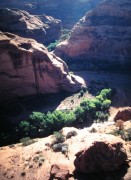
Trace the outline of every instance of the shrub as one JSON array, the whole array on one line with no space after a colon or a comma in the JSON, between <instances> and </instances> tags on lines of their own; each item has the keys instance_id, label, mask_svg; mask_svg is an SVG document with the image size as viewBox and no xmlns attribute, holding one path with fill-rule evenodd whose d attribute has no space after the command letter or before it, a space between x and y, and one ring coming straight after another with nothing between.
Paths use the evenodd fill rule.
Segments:
<instances>
[{"instance_id":1,"label":"shrub","mask_svg":"<svg viewBox=\"0 0 131 180\"><path fill-rule=\"evenodd\" d=\"M109 109L109 108L111 104L111 100L106 99L106 100L103 101L102 106L103 109Z\"/></svg>"},{"instance_id":2,"label":"shrub","mask_svg":"<svg viewBox=\"0 0 131 180\"><path fill-rule=\"evenodd\" d=\"M21 172L21 176L25 176L26 174L26 172Z\"/></svg>"},{"instance_id":3,"label":"shrub","mask_svg":"<svg viewBox=\"0 0 131 180\"><path fill-rule=\"evenodd\" d=\"M39 166L43 166L42 165L45 160L45 159L42 154L38 156L35 156L33 159L33 160L36 164L37 162Z\"/></svg>"},{"instance_id":4,"label":"shrub","mask_svg":"<svg viewBox=\"0 0 131 180\"><path fill-rule=\"evenodd\" d=\"M100 111L97 111L95 115L95 118L98 120L102 121L102 122L106 120L108 120L109 115L104 112Z\"/></svg>"},{"instance_id":5,"label":"shrub","mask_svg":"<svg viewBox=\"0 0 131 180\"><path fill-rule=\"evenodd\" d=\"M84 91L82 89L79 93L79 98L83 96L84 95Z\"/></svg>"},{"instance_id":6,"label":"shrub","mask_svg":"<svg viewBox=\"0 0 131 180\"><path fill-rule=\"evenodd\" d=\"M39 159L42 163L43 161L44 163L45 159L44 157L40 157Z\"/></svg>"},{"instance_id":7,"label":"shrub","mask_svg":"<svg viewBox=\"0 0 131 180\"><path fill-rule=\"evenodd\" d=\"M66 136L66 139L68 139L72 137L72 136L76 136L77 134L77 132L73 130L73 131L68 132Z\"/></svg>"},{"instance_id":8,"label":"shrub","mask_svg":"<svg viewBox=\"0 0 131 180\"><path fill-rule=\"evenodd\" d=\"M54 43L50 43L47 47L48 51L50 52L54 50L59 43L60 42L56 40Z\"/></svg>"},{"instance_id":9,"label":"shrub","mask_svg":"<svg viewBox=\"0 0 131 180\"><path fill-rule=\"evenodd\" d=\"M131 128L130 128L126 130L126 135L125 140L127 141L131 141Z\"/></svg>"},{"instance_id":10,"label":"shrub","mask_svg":"<svg viewBox=\"0 0 131 180\"><path fill-rule=\"evenodd\" d=\"M75 122L76 118L74 111L69 111L71 112L66 112L65 115L65 123L64 121L65 125L63 126L69 126L73 124Z\"/></svg>"},{"instance_id":11,"label":"shrub","mask_svg":"<svg viewBox=\"0 0 131 180\"><path fill-rule=\"evenodd\" d=\"M119 130L123 130L124 128L124 121L120 120L117 120L115 124L117 128L118 126Z\"/></svg>"},{"instance_id":12,"label":"shrub","mask_svg":"<svg viewBox=\"0 0 131 180\"><path fill-rule=\"evenodd\" d=\"M54 139L52 144L54 144L63 143L65 140L65 138L63 134L59 132L54 132L54 136L53 137Z\"/></svg>"},{"instance_id":13,"label":"shrub","mask_svg":"<svg viewBox=\"0 0 131 180\"><path fill-rule=\"evenodd\" d=\"M39 156L35 156L33 159L34 162L38 162L39 160Z\"/></svg>"},{"instance_id":14,"label":"shrub","mask_svg":"<svg viewBox=\"0 0 131 180\"><path fill-rule=\"evenodd\" d=\"M93 127L90 131L90 133L96 133L98 131Z\"/></svg>"},{"instance_id":15,"label":"shrub","mask_svg":"<svg viewBox=\"0 0 131 180\"><path fill-rule=\"evenodd\" d=\"M42 166L43 162L41 161L38 162L39 167Z\"/></svg>"},{"instance_id":16,"label":"shrub","mask_svg":"<svg viewBox=\"0 0 131 180\"><path fill-rule=\"evenodd\" d=\"M59 41L61 42L69 38L71 33L71 31L67 29L63 29L62 32L62 34Z\"/></svg>"},{"instance_id":17,"label":"shrub","mask_svg":"<svg viewBox=\"0 0 131 180\"><path fill-rule=\"evenodd\" d=\"M68 150L68 145L64 143L57 143L59 144L54 144L52 148L54 152L63 152L63 153Z\"/></svg>"},{"instance_id":18,"label":"shrub","mask_svg":"<svg viewBox=\"0 0 131 180\"><path fill-rule=\"evenodd\" d=\"M111 89L110 88L108 89L104 89L100 92L100 96L101 94L103 98L106 99L110 99L111 97Z\"/></svg>"},{"instance_id":19,"label":"shrub","mask_svg":"<svg viewBox=\"0 0 131 180\"><path fill-rule=\"evenodd\" d=\"M21 139L20 140L20 144L21 142L23 146L27 146L36 142L35 140L31 139L29 138L31 137L26 137Z\"/></svg>"},{"instance_id":20,"label":"shrub","mask_svg":"<svg viewBox=\"0 0 131 180\"><path fill-rule=\"evenodd\" d=\"M30 123L26 121L21 121L19 125L19 130L23 137L24 136L28 136L30 131Z\"/></svg>"},{"instance_id":21,"label":"shrub","mask_svg":"<svg viewBox=\"0 0 131 180\"><path fill-rule=\"evenodd\" d=\"M102 95L98 95L97 97L96 95L96 99L102 102L104 101L104 99Z\"/></svg>"},{"instance_id":22,"label":"shrub","mask_svg":"<svg viewBox=\"0 0 131 180\"><path fill-rule=\"evenodd\" d=\"M82 107L78 106L75 110L74 112L76 117L77 122L83 122L84 118L84 109Z\"/></svg>"}]
</instances>

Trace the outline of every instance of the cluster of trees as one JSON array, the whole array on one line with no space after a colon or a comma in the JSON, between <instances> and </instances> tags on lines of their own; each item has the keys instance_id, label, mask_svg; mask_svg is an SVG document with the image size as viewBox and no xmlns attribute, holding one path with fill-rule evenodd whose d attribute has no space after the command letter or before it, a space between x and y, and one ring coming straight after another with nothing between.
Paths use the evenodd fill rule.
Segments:
<instances>
[{"instance_id":1,"label":"cluster of trees","mask_svg":"<svg viewBox=\"0 0 131 180\"><path fill-rule=\"evenodd\" d=\"M100 92L98 96L97 96L93 99L84 99L76 109L71 111L65 111L63 112L59 110L57 110L53 112L48 112L47 114L39 112L34 112L30 115L28 119L20 122L19 126L16 129L17 133L20 138L26 137L28 136L32 138L38 137L42 137L50 134L54 132L55 131L59 131L62 127L69 126L74 126L84 122L91 123L95 120L98 121L104 121L108 119L110 104L111 106L111 99L110 101L111 95L111 89L105 89Z\"/></svg>"},{"instance_id":2,"label":"cluster of trees","mask_svg":"<svg viewBox=\"0 0 131 180\"><path fill-rule=\"evenodd\" d=\"M47 47L48 51L50 52L54 50L59 43L69 38L71 33L71 31L67 29L63 29L62 32L62 34L59 40L57 40L54 42L50 43Z\"/></svg>"}]
</instances>

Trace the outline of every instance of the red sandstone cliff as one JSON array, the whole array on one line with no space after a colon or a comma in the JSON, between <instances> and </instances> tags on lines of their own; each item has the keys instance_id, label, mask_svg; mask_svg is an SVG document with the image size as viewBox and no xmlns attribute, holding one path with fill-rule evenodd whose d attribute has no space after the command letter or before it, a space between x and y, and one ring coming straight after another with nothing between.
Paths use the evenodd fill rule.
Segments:
<instances>
[{"instance_id":1,"label":"red sandstone cliff","mask_svg":"<svg viewBox=\"0 0 131 180\"><path fill-rule=\"evenodd\" d=\"M32 15L27 12L27 11L16 9L10 9L6 8L4 9L0 9L0 31L13 33L23 37L30 38L32 38L39 42L44 44L48 44L58 39L60 39L59 38L61 34L61 30L62 26L61 25L61 21L50 16L42 15Z\"/></svg>"},{"instance_id":2,"label":"red sandstone cliff","mask_svg":"<svg viewBox=\"0 0 131 180\"><path fill-rule=\"evenodd\" d=\"M11 98L15 98L29 95L39 93L46 93L57 92L61 90L71 91L75 91L79 89L84 82L81 78L70 75L67 66L62 60L52 53L49 53L45 47L41 44L37 43L34 39L28 39L17 36L13 34L0 32L0 101L7 100Z\"/></svg>"},{"instance_id":3,"label":"red sandstone cliff","mask_svg":"<svg viewBox=\"0 0 131 180\"><path fill-rule=\"evenodd\" d=\"M1 0L0 3L0 7L3 8L17 8L23 10L25 10L32 14L46 14L52 16L61 20L62 22L62 26L65 28L72 28L72 27L86 12L87 11L95 7L96 7L97 4L103 0L34 0Z\"/></svg>"},{"instance_id":4,"label":"red sandstone cliff","mask_svg":"<svg viewBox=\"0 0 131 180\"><path fill-rule=\"evenodd\" d=\"M87 13L74 27L71 34L70 38L66 41L61 43L55 50L55 54L69 61L70 65L73 61L73 63L84 67L84 68L96 70L99 69L103 69L108 70L117 68L117 70L121 69L126 71L131 69L131 60L130 62L131 54L131 4L130 0L106 0L100 4L93 10Z\"/></svg>"}]
</instances>

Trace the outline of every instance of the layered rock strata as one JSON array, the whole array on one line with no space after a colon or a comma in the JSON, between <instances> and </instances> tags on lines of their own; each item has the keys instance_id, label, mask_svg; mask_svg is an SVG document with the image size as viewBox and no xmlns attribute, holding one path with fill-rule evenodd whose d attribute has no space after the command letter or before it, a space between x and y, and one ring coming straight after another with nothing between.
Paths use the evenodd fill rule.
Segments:
<instances>
[{"instance_id":1,"label":"layered rock strata","mask_svg":"<svg viewBox=\"0 0 131 180\"><path fill-rule=\"evenodd\" d=\"M80 77L72 76L69 73L67 65L59 58L52 53L49 53L45 47L41 44L37 43L34 39L28 39L17 36L13 34L0 32L0 89L0 101L7 100L11 98L16 98L38 93L48 93L59 92L60 90L73 91L79 90L84 82Z\"/></svg>"},{"instance_id":2,"label":"layered rock strata","mask_svg":"<svg viewBox=\"0 0 131 180\"><path fill-rule=\"evenodd\" d=\"M130 0L106 0L101 3L98 7L93 10L89 12L76 24L72 30L71 36L68 40L63 42L56 48L55 53L66 60L68 60L69 65L73 64L79 68L93 70L105 70L116 71L123 70L127 72L127 69L130 73L131 67L131 60L130 62L131 56L131 4Z\"/></svg>"},{"instance_id":3,"label":"layered rock strata","mask_svg":"<svg viewBox=\"0 0 131 180\"><path fill-rule=\"evenodd\" d=\"M32 38L39 42L44 44L48 44L58 39L61 35L61 21L50 16L42 15L32 15L25 11L20 10L16 9L10 9L6 8L4 9L0 9L0 31L13 33L23 37L30 38Z\"/></svg>"},{"instance_id":4,"label":"layered rock strata","mask_svg":"<svg viewBox=\"0 0 131 180\"><path fill-rule=\"evenodd\" d=\"M0 3L0 7L6 8L4 7L12 8L16 8L20 9L25 10L32 14L46 14L52 16L61 20L64 28L68 28L70 29L86 12L87 11L95 7L96 7L97 4L103 0L54 0L56 1L52 0L30 0L1 0Z\"/></svg>"}]
</instances>

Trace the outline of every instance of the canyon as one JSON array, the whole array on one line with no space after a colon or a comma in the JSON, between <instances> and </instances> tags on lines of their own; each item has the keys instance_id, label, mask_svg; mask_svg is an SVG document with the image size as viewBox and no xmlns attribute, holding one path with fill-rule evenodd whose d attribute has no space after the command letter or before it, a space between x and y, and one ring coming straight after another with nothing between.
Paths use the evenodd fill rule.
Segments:
<instances>
[{"instance_id":1,"label":"canyon","mask_svg":"<svg viewBox=\"0 0 131 180\"><path fill-rule=\"evenodd\" d=\"M0 3L0 140L0 179L3 180L11 179L16 180L52 180L56 179L63 180L109 180L116 179L131 180L131 69L131 4L130 0L11 0L1 0ZM50 50L48 46L53 46L54 50Z\"/></svg>"},{"instance_id":2,"label":"canyon","mask_svg":"<svg viewBox=\"0 0 131 180\"><path fill-rule=\"evenodd\" d=\"M10 9L6 8L4 9L0 9L0 22L1 20L0 27L0 31L13 33L20 36L27 38L31 38L43 44L48 44L60 38L62 26L61 25L61 21L50 16L42 15L32 15L27 12L27 11L15 9Z\"/></svg>"},{"instance_id":3,"label":"canyon","mask_svg":"<svg viewBox=\"0 0 131 180\"><path fill-rule=\"evenodd\" d=\"M65 41L60 43L56 48L54 52L58 56L59 56L65 60L72 70L96 70L114 71L118 72L120 71L131 72L131 45L130 47L131 41L131 25L130 27L131 21L131 4L129 0L124 1L122 0L106 0L98 5L98 6L91 11L86 14L73 28L70 37Z\"/></svg>"},{"instance_id":4,"label":"canyon","mask_svg":"<svg viewBox=\"0 0 131 180\"><path fill-rule=\"evenodd\" d=\"M47 0L11 0L13 1L7 0L1 0L0 3L0 7L3 8L15 8L28 11L29 13L33 14L37 14L37 15L41 14L45 14L61 20L63 28L66 28L71 29L76 22L89 10L97 6L101 1L102 0L65 0L50 0L50 2Z\"/></svg>"},{"instance_id":5,"label":"canyon","mask_svg":"<svg viewBox=\"0 0 131 180\"><path fill-rule=\"evenodd\" d=\"M51 93L58 92L62 90L74 92L80 89L83 84L84 86L84 81L82 78L70 74L66 63L52 53L49 53L45 47L41 44L32 39L28 39L20 37L16 35L8 33L4 33L0 32L0 64L1 62L0 71L0 81L3 82L0 86L0 102L14 98L26 96L33 94L42 93Z\"/></svg>"}]
</instances>

